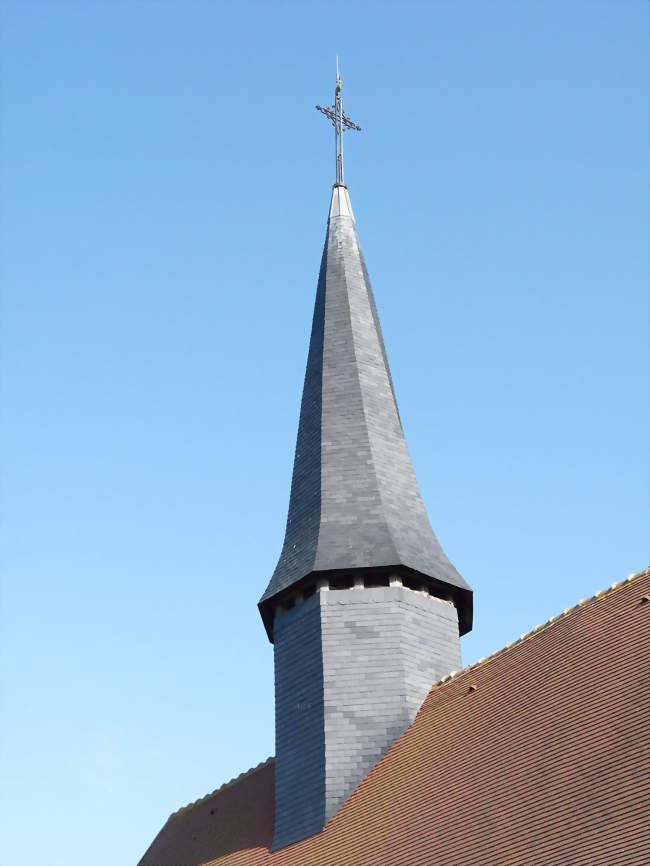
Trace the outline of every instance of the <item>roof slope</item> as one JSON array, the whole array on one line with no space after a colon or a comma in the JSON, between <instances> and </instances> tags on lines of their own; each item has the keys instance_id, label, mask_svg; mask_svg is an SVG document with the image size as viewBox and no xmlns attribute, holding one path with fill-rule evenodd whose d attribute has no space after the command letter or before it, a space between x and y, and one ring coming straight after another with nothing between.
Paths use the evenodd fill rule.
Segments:
<instances>
[{"instance_id":1,"label":"roof slope","mask_svg":"<svg viewBox=\"0 0 650 866\"><path fill-rule=\"evenodd\" d=\"M334 186L317 291L301 407L285 539L276 569L259 605L270 635L272 620L271 599L312 573L363 570L404 566L430 579L456 600L462 633L471 629L471 591L443 551L429 523L403 433L371 285L360 248L347 188Z\"/></svg>"},{"instance_id":2,"label":"roof slope","mask_svg":"<svg viewBox=\"0 0 650 866\"><path fill-rule=\"evenodd\" d=\"M268 848L273 833L274 796L275 792L274 777L275 761L271 758L192 804L180 809L171 816L140 862L140 866L197 866L211 860L216 856L226 856L226 862L231 862L227 855L239 858L232 862L246 863L246 852Z\"/></svg>"},{"instance_id":3,"label":"roof slope","mask_svg":"<svg viewBox=\"0 0 650 866\"><path fill-rule=\"evenodd\" d=\"M170 818L139 866L418 866L505 866L586 866L647 864L650 860L650 775L647 770L650 751L650 677L647 670L650 641L650 569L573 608L490 657L434 685L415 720L319 834L273 853L267 851L272 837L273 762ZM244 841L237 849L232 836Z\"/></svg>"}]
</instances>

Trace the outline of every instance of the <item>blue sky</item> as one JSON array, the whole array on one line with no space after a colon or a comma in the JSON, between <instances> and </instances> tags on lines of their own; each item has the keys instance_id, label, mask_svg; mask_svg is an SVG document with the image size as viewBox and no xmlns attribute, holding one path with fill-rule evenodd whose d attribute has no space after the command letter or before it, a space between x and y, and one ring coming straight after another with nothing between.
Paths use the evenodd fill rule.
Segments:
<instances>
[{"instance_id":1,"label":"blue sky","mask_svg":"<svg viewBox=\"0 0 650 866\"><path fill-rule=\"evenodd\" d=\"M170 812L273 754L273 654L255 607L281 549L308 336L333 171L331 131L313 104L331 102L335 53L341 56L346 111L364 130L346 140L346 175L375 292L406 434L431 521L447 553L475 590L475 628L462 644L469 664L578 600L648 564L648 4L612 2L366 4L5 2L1 10L0 83L2 426L1 743L1 866L125 866L137 861Z\"/></svg>"}]
</instances>

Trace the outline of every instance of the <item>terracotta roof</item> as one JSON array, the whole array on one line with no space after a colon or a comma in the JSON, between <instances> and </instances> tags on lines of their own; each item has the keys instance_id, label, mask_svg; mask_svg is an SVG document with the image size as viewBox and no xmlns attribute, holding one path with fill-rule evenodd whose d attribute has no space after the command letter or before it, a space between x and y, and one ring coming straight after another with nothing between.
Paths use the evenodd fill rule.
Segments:
<instances>
[{"instance_id":1,"label":"terracotta roof","mask_svg":"<svg viewBox=\"0 0 650 866\"><path fill-rule=\"evenodd\" d=\"M650 863L650 772L650 677L647 670L650 641L650 568L571 608L497 653L434 685L412 725L383 757L321 833L273 853L267 851L272 835L274 764L271 760L199 802L172 815L142 860L141 866L372 866L498 866L594 866Z\"/></svg>"},{"instance_id":2,"label":"terracotta roof","mask_svg":"<svg viewBox=\"0 0 650 866\"><path fill-rule=\"evenodd\" d=\"M247 863L243 855L246 851L267 849L273 833L274 793L274 758L270 759L223 785L213 792L173 813L140 862L142 866L155 864L181 866L196 866L212 860L216 857L227 857L223 862ZM232 862L228 855L240 857Z\"/></svg>"}]
</instances>

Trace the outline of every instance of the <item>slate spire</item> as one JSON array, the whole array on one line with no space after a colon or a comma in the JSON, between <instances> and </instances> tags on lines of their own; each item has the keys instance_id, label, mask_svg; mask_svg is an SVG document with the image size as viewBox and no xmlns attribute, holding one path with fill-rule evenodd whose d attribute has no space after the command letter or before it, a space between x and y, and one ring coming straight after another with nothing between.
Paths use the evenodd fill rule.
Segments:
<instances>
[{"instance_id":1,"label":"slate spire","mask_svg":"<svg viewBox=\"0 0 650 866\"><path fill-rule=\"evenodd\" d=\"M368 586L397 575L441 598L453 601L458 611L460 635L472 629L472 591L444 553L429 523L404 437L373 294L360 246L347 187L339 182L333 188L327 230L318 283L299 424L285 538L279 561L258 606L271 641L276 606L287 601L295 590L309 591L320 577L342 581L363 578Z\"/></svg>"}]
</instances>

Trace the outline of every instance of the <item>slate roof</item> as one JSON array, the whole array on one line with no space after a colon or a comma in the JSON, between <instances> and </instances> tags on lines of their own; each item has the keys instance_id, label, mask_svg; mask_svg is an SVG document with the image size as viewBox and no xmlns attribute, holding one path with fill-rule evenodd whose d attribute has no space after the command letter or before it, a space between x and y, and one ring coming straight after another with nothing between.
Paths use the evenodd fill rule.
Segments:
<instances>
[{"instance_id":1,"label":"slate roof","mask_svg":"<svg viewBox=\"0 0 650 866\"><path fill-rule=\"evenodd\" d=\"M319 834L272 853L268 849L272 836L274 779L272 759L200 801L171 815L139 866L429 866L606 866L641 866L650 862L650 677L647 671L650 642L650 572L649 568L574 606L496 653L434 685L414 721Z\"/></svg>"},{"instance_id":2,"label":"slate roof","mask_svg":"<svg viewBox=\"0 0 650 866\"><path fill-rule=\"evenodd\" d=\"M371 285L359 243L348 192L344 186L334 186L317 291L299 423L285 539L277 566L259 605L271 640L274 599L309 575L379 570L411 573L425 578L437 595L454 600L458 609L461 635L472 627L472 591L442 550L428 520L403 433Z\"/></svg>"}]
</instances>

